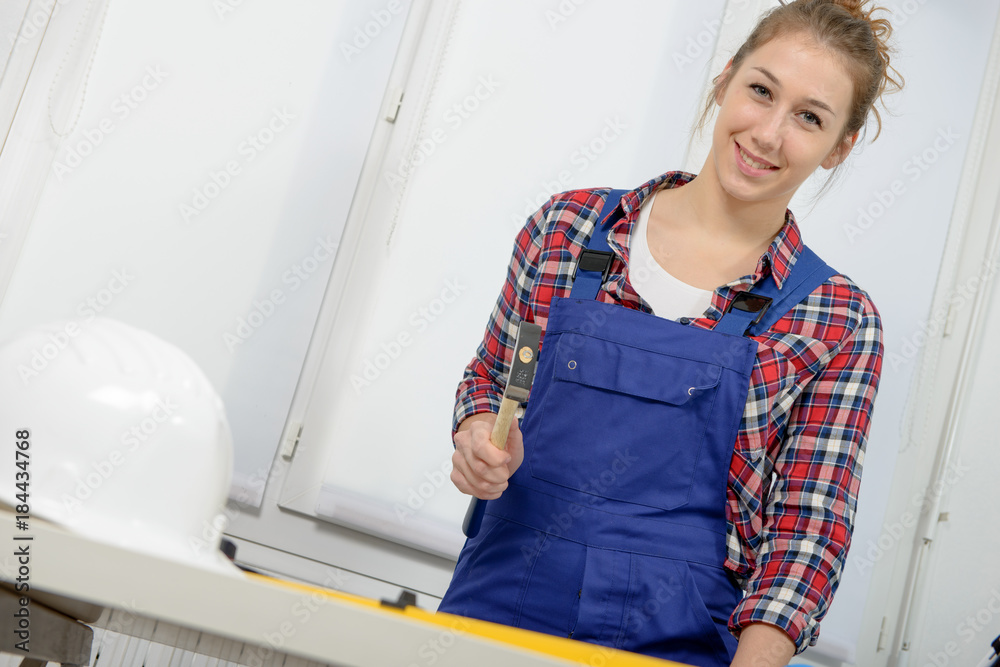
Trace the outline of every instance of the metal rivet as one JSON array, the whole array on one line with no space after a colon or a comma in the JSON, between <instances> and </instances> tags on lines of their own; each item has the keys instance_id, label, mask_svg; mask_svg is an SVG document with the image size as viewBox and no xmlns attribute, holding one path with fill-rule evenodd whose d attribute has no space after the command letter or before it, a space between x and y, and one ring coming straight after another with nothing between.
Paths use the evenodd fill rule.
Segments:
<instances>
[{"instance_id":1,"label":"metal rivet","mask_svg":"<svg viewBox=\"0 0 1000 667\"><path fill-rule=\"evenodd\" d=\"M693 395L693 391L694 392L696 388L694 387L690 387L687 392L689 396Z\"/></svg>"},{"instance_id":2,"label":"metal rivet","mask_svg":"<svg viewBox=\"0 0 1000 667\"><path fill-rule=\"evenodd\" d=\"M576 368L577 364L575 360L570 360L568 363L568 368L572 370Z\"/></svg>"}]
</instances>

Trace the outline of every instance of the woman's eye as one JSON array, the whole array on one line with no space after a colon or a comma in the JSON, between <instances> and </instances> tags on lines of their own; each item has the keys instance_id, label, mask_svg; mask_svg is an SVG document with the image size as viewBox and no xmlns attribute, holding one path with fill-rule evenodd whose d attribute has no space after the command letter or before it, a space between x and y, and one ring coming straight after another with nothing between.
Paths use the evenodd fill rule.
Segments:
<instances>
[{"instance_id":1,"label":"woman's eye","mask_svg":"<svg viewBox=\"0 0 1000 667\"><path fill-rule=\"evenodd\" d=\"M751 84L751 89L758 95L762 97L770 97L770 92L765 86L758 84Z\"/></svg>"},{"instance_id":2,"label":"woman's eye","mask_svg":"<svg viewBox=\"0 0 1000 667\"><path fill-rule=\"evenodd\" d=\"M804 112L802 115L803 119L808 123L818 126L822 126L822 122L820 118L816 115L810 112Z\"/></svg>"}]
</instances>

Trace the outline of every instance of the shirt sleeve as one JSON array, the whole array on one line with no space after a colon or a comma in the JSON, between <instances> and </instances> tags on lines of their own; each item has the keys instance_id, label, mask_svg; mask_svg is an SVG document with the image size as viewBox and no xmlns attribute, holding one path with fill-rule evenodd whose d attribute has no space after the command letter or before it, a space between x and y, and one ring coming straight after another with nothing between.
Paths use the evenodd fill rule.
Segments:
<instances>
[{"instance_id":1,"label":"shirt sleeve","mask_svg":"<svg viewBox=\"0 0 1000 667\"><path fill-rule=\"evenodd\" d=\"M475 355L465 370L462 380L457 388L452 430L453 435L462 421L473 414L488 412L499 412L503 391L513 356L518 327L521 321L534 322L533 315L529 306L530 293L536 276L542 240L543 226L552 203L552 198L531 216L517 235L505 282L488 322L483 340L479 345Z\"/></svg>"},{"instance_id":2,"label":"shirt sleeve","mask_svg":"<svg viewBox=\"0 0 1000 667\"><path fill-rule=\"evenodd\" d=\"M815 642L824 616L838 584L850 544L868 430L881 370L883 351L881 322L877 310L865 294L856 326L827 365L804 388L790 412L785 438L774 464L774 485L766 506L763 523L763 540L755 569L748 582L747 594L731 616L730 627L735 631L758 621L785 629L799 653Z\"/></svg>"}]
</instances>

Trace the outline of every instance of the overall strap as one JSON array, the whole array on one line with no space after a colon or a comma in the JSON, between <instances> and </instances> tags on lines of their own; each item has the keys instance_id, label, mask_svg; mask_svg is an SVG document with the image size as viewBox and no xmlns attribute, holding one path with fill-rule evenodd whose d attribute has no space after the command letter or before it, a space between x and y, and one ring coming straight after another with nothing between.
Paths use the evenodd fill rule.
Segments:
<instances>
[{"instance_id":1,"label":"overall strap","mask_svg":"<svg viewBox=\"0 0 1000 667\"><path fill-rule=\"evenodd\" d=\"M817 288L837 272L831 268L808 247L804 246L780 291L770 277L764 279L748 291L736 295L727 311L716 325L714 331L740 336L747 335L756 335L768 329Z\"/></svg>"},{"instance_id":2,"label":"overall strap","mask_svg":"<svg viewBox=\"0 0 1000 667\"><path fill-rule=\"evenodd\" d=\"M767 330L836 272L809 248L804 246L780 290L769 277L761 281L750 290L738 294L713 330L738 336L755 335ZM591 300L596 298L610 271L614 255L607 242L607 236L615 212L626 189L612 189L606 198L586 248L582 251L577 263L571 295L575 299Z\"/></svg>"},{"instance_id":3,"label":"overall strap","mask_svg":"<svg viewBox=\"0 0 1000 667\"><path fill-rule=\"evenodd\" d=\"M587 246L581 253L575 270L571 298L589 300L596 298L602 284L609 274L614 255L607 242L607 233L610 229L611 218L623 195L629 191L622 189L613 189L609 193L600 212Z\"/></svg>"}]
</instances>

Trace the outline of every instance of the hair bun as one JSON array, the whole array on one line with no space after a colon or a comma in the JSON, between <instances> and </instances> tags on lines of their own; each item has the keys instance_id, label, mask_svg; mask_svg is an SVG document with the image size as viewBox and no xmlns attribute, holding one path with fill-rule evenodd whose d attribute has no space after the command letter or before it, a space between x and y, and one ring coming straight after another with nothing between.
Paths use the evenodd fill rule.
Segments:
<instances>
[{"instance_id":1,"label":"hair bun","mask_svg":"<svg viewBox=\"0 0 1000 667\"><path fill-rule=\"evenodd\" d=\"M874 5L866 9L865 5L869 4L869 0L829 0L834 4L846 10L853 18L867 21L870 25L879 47L880 54L883 56L883 60L888 64L889 60L888 56L891 51L888 42L892 32L892 28L888 18L881 17L877 18L873 15L879 11L888 11L887 9Z\"/></svg>"}]
</instances>

